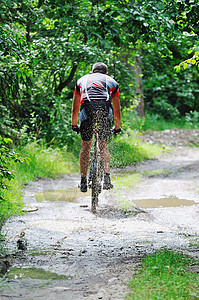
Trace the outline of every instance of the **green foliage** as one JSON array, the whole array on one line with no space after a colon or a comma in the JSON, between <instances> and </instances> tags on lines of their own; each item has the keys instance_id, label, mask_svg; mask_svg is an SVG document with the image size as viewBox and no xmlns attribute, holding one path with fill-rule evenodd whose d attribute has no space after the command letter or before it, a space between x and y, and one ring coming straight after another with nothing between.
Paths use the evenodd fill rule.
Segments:
<instances>
[{"instance_id":1,"label":"green foliage","mask_svg":"<svg viewBox=\"0 0 199 300\"><path fill-rule=\"evenodd\" d=\"M124 166L139 162L145 160L157 157L161 154L163 153L164 149L161 147L155 145L147 144L142 143L138 136L139 133L136 131L132 131L130 128L126 133L115 138L110 142L109 148L111 156L111 165L116 166Z\"/></svg>"},{"instance_id":2,"label":"green foliage","mask_svg":"<svg viewBox=\"0 0 199 300\"><path fill-rule=\"evenodd\" d=\"M147 113L146 114L144 118L140 118L137 113L133 110L129 109L127 109L122 111L122 127L124 131L129 130L127 129L136 130L141 133L144 131L148 130L155 131L162 131L162 130L178 128L185 129L190 129L199 128L199 113L196 111L190 111L189 113L185 113L185 117L174 117L172 120L168 119L168 120L163 117L160 113L153 114Z\"/></svg>"},{"instance_id":3,"label":"green foliage","mask_svg":"<svg viewBox=\"0 0 199 300\"><path fill-rule=\"evenodd\" d=\"M186 299L197 299L199 295L198 292L199 288L198 279L198 274L191 273L188 269L190 265L194 264L198 264L198 262L194 261L190 258L185 256L181 253L177 253L170 250L165 249L157 252L145 258L142 263L141 269L134 275L129 284L132 291L127 297L127 299Z\"/></svg>"},{"instance_id":4,"label":"green foliage","mask_svg":"<svg viewBox=\"0 0 199 300\"><path fill-rule=\"evenodd\" d=\"M186 113L185 116L185 122L189 124L192 128L198 128L199 124L199 112L197 111L190 111L190 113Z\"/></svg>"},{"instance_id":5,"label":"green foliage","mask_svg":"<svg viewBox=\"0 0 199 300\"><path fill-rule=\"evenodd\" d=\"M36 142L32 142L34 143L29 143L24 147L18 150L22 157L24 162L21 165L17 166L16 173L15 177L23 184L36 179L39 177L44 177L55 178L59 176L73 172L77 172L79 170L78 165L78 158L76 158L71 154L67 151L67 147L63 147L62 149L48 147L44 144L39 144Z\"/></svg>"},{"instance_id":6,"label":"green foliage","mask_svg":"<svg viewBox=\"0 0 199 300\"><path fill-rule=\"evenodd\" d=\"M192 52L192 57L189 58L179 64L180 65L175 66L175 70L178 72L180 72L182 70L186 70L188 68L192 68L194 65L197 69L198 72L199 70L199 44L197 44L197 46L190 50L188 54L191 54Z\"/></svg>"},{"instance_id":7,"label":"green foliage","mask_svg":"<svg viewBox=\"0 0 199 300\"><path fill-rule=\"evenodd\" d=\"M198 77L196 69L192 69L179 75L173 72L173 65L177 59L177 54L175 59L163 59L160 57L152 55L150 57L147 53L147 60L142 60L145 65L145 76L143 82L144 86L145 104L145 108L146 112L153 114L158 114L166 119L172 120L172 119L177 117L181 117L192 110L199 110L198 99L199 95L198 82ZM154 68L154 59L156 62L156 68ZM178 53L176 49L175 52Z\"/></svg>"},{"instance_id":8,"label":"green foliage","mask_svg":"<svg viewBox=\"0 0 199 300\"><path fill-rule=\"evenodd\" d=\"M66 146L61 150L57 148L51 148L46 145L33 142L17 149L18 155L16 156L15 152L6 147L0 147L1 155L1 184L0 197L1 195L0 204L0 229L6 219L13 215L20 214L23 206L22 197L22 191L25 184L40 177L47 177L54 178L73 172L77 172L79 169L79 163L78 159L68 152ZM19 154L21 157L22 164L17 162ZM12 169L12 172L8 171Z\"/></svg>"},{"instance_id":9,"label":"green foliage","mask_svg":"<svg viewBox=\"0 0 199 300\"><path fill-rule=\"evenodd\" d=\"M118 176L114 182L114 187L116 187L118 189L134 189L136 185L140 182L140 177L142 177L138 174L132 174L134 175L122 176Z\"/></svg>"},{"instance_id":10,"label":"green foliage","mask_svg":"<svg viewBox=\"0 0 199 300\"><path fill-rule=\"evenodd\" d=\"M15 165L20 159L19 158L13 150L12 150L10 145L12 141L9 139L4 138L0 137L0 229L5 221L10 215L15 214L19 211L20 204L19 204L15 201L16 199L15 192L17 191L12 189L12 185L11 182L14 178L14 174L11 166L14 161Z\"/></svg>"},{"instance_id":11,"label":"green foliage","mask_svg":"<svg viewBox=\"0 0 199 300\"><path fill-rule=\"evenodd\" d=\"M76 142L70 130L71 103L74 86L77 78L91 71L91 65L95 62L101 60L107 63L109 67L109 74L119 81L122 107L127 107L135 102L136 91L135 74L136 55L141 53L144 84L145 107L147 111L158 113L167 118L172 118L177 114L183 115L191 110L198 110L198 79L196 67L197 56L191 57L190 51L194 49L194 55L197 55L197 40L198 28L196 14L198 6L197 0L167 2L163 0L157 1L113 1L109 0L91 1L76 0L72 1L59 0L47 2L46 1L4 0L0 2L0 23L1 27L0 50L0 100L1 112L0 131L3 136L13 136L16 141L21 143L23 135L28 140L45 138L48 143L53 140L56 144L63 146L66 142L72 145ZM175 73L174 66L190 58L193 69L189 69L186 76L184 71L178 77Z\"/></svg>"}]
</instances>

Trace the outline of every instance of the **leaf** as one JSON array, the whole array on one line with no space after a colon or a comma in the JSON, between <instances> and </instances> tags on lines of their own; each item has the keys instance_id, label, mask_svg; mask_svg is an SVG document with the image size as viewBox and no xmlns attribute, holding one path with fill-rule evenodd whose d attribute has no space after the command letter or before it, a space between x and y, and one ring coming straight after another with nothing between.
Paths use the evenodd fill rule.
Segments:
<instances>
[{"instance_id":1,"label":"leaf","mask_svg":"<svg viewBox=\"0 0 199 300\"><path fill-rule=\"evenodd\" d=\"M187 69L188 65L187 63L184 63L183 66L184 69Z\"/></svg>"},{"instance_id":2,"label":"leaf","mask_svg":"<svg viewBox=\"0 0 199 300\"><path fill-rule=\"evenodd\" d=\"M38 58L34 58L33 61L34 64L37 65L39 61Z\"/></svg>"},{"instance_id":3,"label":"leaf","mask_svg":"<svg viewBox=\"0 0 199 300\"><path fill-rule=\"evenodd\" d=\"M180 65L178 65L173 68L177 71L175 72L179 72L181 69Z\"/></svg>"}]
</instances>

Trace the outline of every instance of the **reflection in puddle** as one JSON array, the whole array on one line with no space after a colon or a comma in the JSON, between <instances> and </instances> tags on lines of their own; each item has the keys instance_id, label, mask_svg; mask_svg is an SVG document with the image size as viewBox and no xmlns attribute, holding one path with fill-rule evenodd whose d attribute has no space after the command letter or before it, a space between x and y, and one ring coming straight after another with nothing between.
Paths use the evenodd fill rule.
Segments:
<instances>
[{"instance_id":1,"label":"reflection in puddle","mask_svg":"<svg viewBox=\"0 0 199 300\"><path fill-rule=\"evenodd\" d=\"M174 197L169 197L171 198L152 199L151 199L133 200L133 203L137 206L141 208L150 208L167 207L173 207L186 206L190 206L198 204L194 201L190 200L179 199Z\"/></svg>"},{"instance_id":2,"label":"reflection in puddle","mask_svg":"<svg viewBox=\"0 0 199 300\"><path fill-rule=\"evenodd\" d=\"M80 192L79 188L68 188L70 189L52 190L45 191L35 194L36 199L38 202L47 201L58 201L75 202L78 198L83 197L90 196L90 189L88 192L84 193Z\"/></svg>"},{"instance_id":3,"label":"reflection in puddle","mask_svg":"<svg viewBox=\"0 0 199 300\"><path fill-rule=\"evenodd\" d=\"M54 280L66 280L72 277L69 276L61 275L47 271L44 270L40 268L21 268L13 267L13 269L12 267L7 275L7 278L12 279L22 279L26 278L33 279Z\"/></svg>"}]
</instances>

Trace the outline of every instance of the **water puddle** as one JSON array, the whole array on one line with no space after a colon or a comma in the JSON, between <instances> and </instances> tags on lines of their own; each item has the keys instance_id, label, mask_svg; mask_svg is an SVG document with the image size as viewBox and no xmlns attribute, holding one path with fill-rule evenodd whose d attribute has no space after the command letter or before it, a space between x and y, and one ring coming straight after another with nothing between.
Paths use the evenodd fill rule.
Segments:
<instances>
[{"instance_id":1,"label":"water puddle","mask_svg":"<svg viewBox=\"0 0 199 300\"><path fill-rule=\"evenodd\" d=\"M152 208L169 207L175 207L186 206L190 206L198 204L194 201L190 200L180 199L174 197L170 197L168 198L155 199L151 199L133 200L133 201L138 207L143 208Z\"/></svg>"},{"instance_id":2,"label":"water puddle","mask_svg":"<svg viewBox=\"0 0 199 300\"><path fill-rule=\"evenodd\" d=\"M67 280L71 278L70 276L60 275L47 271L44 270L40 268L20 268L15 267L11 268L6 277L9 279L26 279L51 280Z\"/></svg>"},{"instance_id":3,"label":"water puddle","mask_svg":"<svg viewBox=\"0 0 199 300\"><path fill-rule=\"evenodd\" d=\"M76 202L77 198L83 197L90 196L90 190L89 190L85 193L80 192L79 188L77 187L78 188L74 188L55 190L51 190L40 192L36 194L35 195L36 199L38 202L47 201L57 201Z\"/></svg>"}]
</instances>

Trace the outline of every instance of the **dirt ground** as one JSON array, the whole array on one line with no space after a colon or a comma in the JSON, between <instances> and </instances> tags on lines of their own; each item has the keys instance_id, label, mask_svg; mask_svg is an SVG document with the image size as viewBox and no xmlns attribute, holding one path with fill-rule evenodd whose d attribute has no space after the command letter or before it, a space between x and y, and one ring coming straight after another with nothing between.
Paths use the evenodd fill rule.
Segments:
<instances>
[{"instance_id":1,"label":"dirt ground","mask_svg":"<svg viewBox=\"0 0 199 300\"><path fill-rule=\"evenodd\" d=\"M129 292L127 284L137 266L145 255L164 247L184 252L198 259L199 255L199 192L199 148L187 147L190 143L196 144L199 133L194 131L184 131L174 130L170 135L175 133L172 151L157 159L120 169L112 170L113 179L120 175L141 174L141 182L133 189L126 188L119 190L115 188L111 191L103 191L101 195L98 209L95 216L90 212L90 195L80 195L76 189L79 179L79 175L71 175L55 180L45 178L29 184L24 190L24 201L31 211L21 216L10 219L3 228L6 235L6 245L10 254L14 254L11 259L10 277L1 292L0 300L15 299L62 299L73 300L90 299L117 300L124 299ZM53 201L49 201L49 194L42 194L44 201L38 202L34 195L51 190L61 190L63 198L56 197ZM140 137L152 143L160 143L160 137L154 133ZM132 205L132 209L122 210L118 198L124 199ZM167 131L161 136L161 144L169 145L168 140L169 132ZM61 201L66 198L71 201ZM24 246L25 250L19 250ZM25 271L29 270L28 276Z\"/></svg>"}]
</instances>

